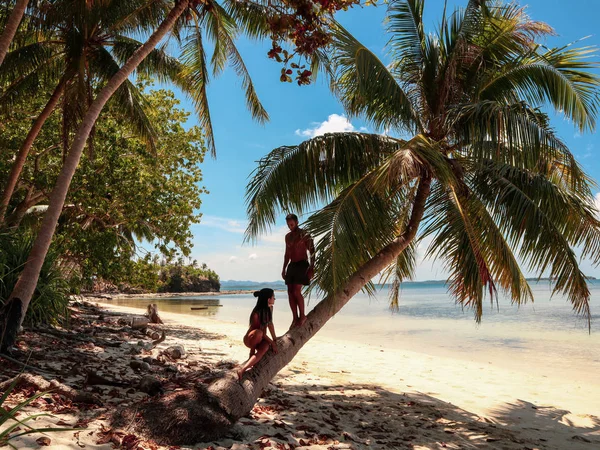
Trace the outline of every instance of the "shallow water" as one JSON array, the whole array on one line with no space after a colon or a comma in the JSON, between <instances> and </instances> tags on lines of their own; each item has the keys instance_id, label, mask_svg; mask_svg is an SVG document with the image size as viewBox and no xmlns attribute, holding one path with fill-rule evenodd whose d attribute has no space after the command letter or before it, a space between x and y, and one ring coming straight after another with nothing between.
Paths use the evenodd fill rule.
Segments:
<instances>
[{"instance_id":1,"label":"shallow water","mask_svg":"<svg viewBox=\"0 0 600 450\"><path fill-rule=\"evenodd\" d=\"M399 348L428 354L486 363L529 372L534 370L547 376L562 377L569 382L588 382L598 384L600 369L600 281L590 281L592 316L592 332L588 333L587 320L575 315L569 303L561 296L552 297L549 282L531 283L535 302L520 306L512 305L509 299L499 298L497 305L485 307L481 325L476 323L472 311L454 304L443 283L406 283L402 292L399 312L392 314L387 306L388 289L383 287L373 299L362 293L357 295L319 332L319 336L351 343L368 343L390 348ZM246 323L256 300L249 294L216 296L212 297L186 297L167 299L132 299L112 300L114 304L144 308L150 301L158 304L160 310L190 315L197 315L228 322ZM274 321L277 333L282 334L289 326L291 319L286 292L277 291ZM309 300L308 310L315 304L316 298ZM190 310L201 306L209 306L202 310Z\"/></svg>"}]
</instances>

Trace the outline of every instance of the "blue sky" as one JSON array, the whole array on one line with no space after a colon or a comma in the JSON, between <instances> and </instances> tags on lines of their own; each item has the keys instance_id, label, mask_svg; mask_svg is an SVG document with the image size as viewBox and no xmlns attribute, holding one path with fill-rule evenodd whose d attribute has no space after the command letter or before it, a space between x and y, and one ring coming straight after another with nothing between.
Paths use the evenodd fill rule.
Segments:
<instances>
[{"instance_id":1,"label":"blue sky","mask_svg":"<svg viewBox=\"0 0 600 450\"><path fill-rule=\"evenodd\" d=\"M256 166L256 161L277 146L296 144L320 131L376 130L360 119L347 120L341 107L329 91L323 78L312 85L301 87L294 83L282 83L278 81L280 65L265 56L270 45L241 40L238 45L252 76L258 93L271 118L270 122L263 126L254 122L247 111L240 83L230 69L211 82L209 100L217 150L216 161L208 158L203 165L204 184L211 193L202 197L202 223L193 226L194 242L192 258L205 262L224 279L272 281L280 278L283 259L283 237L286 231L283 217L271 235L263 237L256 246L243 245L243 232L246 224L244 194L248 176ZM597 20L600 15L600 0L532 0L520 3L528 6L528 13L533 19L548 22L558 34L546 43L551 46L563 45L586 36L591 36L580 45L600 45ZM338 14L338 20L364 44L385 60L384 47L387 40L382 23L386 8L380 7L357 8ZM600 163L597 156L600 145L596 134L579 135L571 125L557 116L552 124L591 176L600 180ZM445 278L441 264L426 260L419 264L416 280ZM427 0L425 7L426 21L431 27L438 24L443 8L444 0ZM600 277L600 270L584 262L583 267L586 274ZM449 9L457 5L464 6L467 0L448 0ZM180 94L183 107L192 111L192 105ZM189 124L196 124L196 119L192 116Z\"/></svg>"}]
</instances>

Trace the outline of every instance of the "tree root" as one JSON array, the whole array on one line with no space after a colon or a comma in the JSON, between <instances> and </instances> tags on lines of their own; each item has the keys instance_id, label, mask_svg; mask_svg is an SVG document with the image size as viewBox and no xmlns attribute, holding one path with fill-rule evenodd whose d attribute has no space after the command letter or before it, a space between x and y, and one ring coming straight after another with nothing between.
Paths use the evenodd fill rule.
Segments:
<instances>
[{"instance_id":1,"label":"tree root","mask_svg":"<svg viewBox=\"0 0 600 450\"><path fill-rule=\"evenodd\" d=\"M133 408L128 408L117 411L112 418L112 425L119 428L131 422L136 431L152 438L158 442L173 445L184 445L192 443L211 441L223 436L235 422L219 405L218 401L202 386L198 386L196 389L173 392L137 405Z\"/></svg>"}]
</instances>

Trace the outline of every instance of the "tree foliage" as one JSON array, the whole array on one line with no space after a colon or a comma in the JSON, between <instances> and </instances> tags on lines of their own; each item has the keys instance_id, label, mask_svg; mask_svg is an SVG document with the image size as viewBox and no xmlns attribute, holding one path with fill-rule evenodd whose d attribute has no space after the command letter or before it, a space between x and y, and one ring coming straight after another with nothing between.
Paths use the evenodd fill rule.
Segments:
<instances>
[{"instance_id":1,"label":"tree foliage","mask_svg":"<svg viewBox=\"0 0 600 450\"><path fill-rule=\"evenodd\" d=\"M445 14L436 30L427 33L423 22L424 0L393 0L388 3L386 23L392 64L383 64L377 56L339 25L333 37L333 51L323 63L330 64L333 90L350 116L364 116L374 127L386 130L392 136L379 136L360 133L333 133L297 145L277 148L261 160L248 186L249 240L271 227L280 211L311 212L306 227L319 238L315 284L331 296L344 287L344 283L400 237L411 234L409 217L414 216L416 189L424 180L432 183L418 237L391 266L379 268L393 281L392 304L397 305L399 284L414 275L416 243L427 236L431 241L427 254L443 260L449 273L448 287L457 302L473 309L477 320L481 320L484 298L495 300L499 289L518 304L532 299L532 293L520 267L554 279L553 292L565 294L576 311L590 319L589 303L590 293L574 249L583 248L583 256L600 263L600 226L592 192L593 183L550 125L549 111L558 111L580 131L595 129L600 101L600 79L592 70L599 66L590 59L596 47L566 46L548 49L541 42L554 31L547 24L531 20L521 6L499 1L468 1L467 6ZM394 135L413 137L399 140Z\"/></svg>"},{"instance_id":2,"label":"tree foliage","mask_svg":"<svg viewBox=\"0 0 600 450\"><path fill-rule=\"evenodd\" d=\"M173 92L163 89L151 89L149 81L141 80L138 86L147 107L145 113L151 121L156 132L155 144L152 148L135 131L132 125L125 121L117 108L108 108L98 121L94 138L95 154L93 158L83 157L80 169L76 175L57 232L57 242L63 253L65 269L74 268L73 272L86 286L95 277L109 279L121 279L128 269L130 259L138 253L152 250L167 257L173 257L178 253L188 255L192 245L191 226L200 220L201 195L207 192L201 185L202 175L200 167L206 152L201 130L197 127L184 128L190 113L179 108ZM61 115L57 113L51 117L38 138L33 150L34 156L25 167L20 185L13 199L8 216L9 223L16 225L17 216L23 212L23 226L35 227L47 204L47 194L55 182L62 160L60 127ZM0 171L7 174L11 157L27 130L27 118L33 115L31 110L42 103L43 92L39 92L36 102L24 102L2 121Z\"/></svg>"}]
</instances>

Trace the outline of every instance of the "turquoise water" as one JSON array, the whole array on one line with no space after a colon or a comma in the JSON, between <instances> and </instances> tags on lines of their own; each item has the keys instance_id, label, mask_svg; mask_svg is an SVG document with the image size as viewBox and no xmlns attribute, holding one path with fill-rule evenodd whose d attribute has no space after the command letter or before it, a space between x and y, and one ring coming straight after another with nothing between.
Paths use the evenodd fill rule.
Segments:
<instances>
[{"instance_id":1,"label":"turquoise water","mask_svg":"<svg viewBox=\"0 0 600 450\"><path fill-rule=\"evenodd\" d=\"M481 324L476 324L472 311L455 304L449 295L444 284L438 282L406 283L402 291L399 313L391 313L388 307L388 289L384 286L373 299L360 292L319 332L319 336L347 342L364 343L468 360L498 364L514 369L531 370L531 365L559 376L573 377L597 383L597 375L600 371L600 281L590 281L592 317L592 330L589 334L587 320L575 314L566 299L557 295L551 298L551 288L548 282L531 282L535 302L519 306L512 305L509 299L500 297L497 305L486 304ZM248 294L234 295L217 295L209 297L218 302L207 302L207 297L187 297L151 300L159 304L159 310L202 316L226 322L247 323L249 314L255 303L255 298ZM290 325L291 315L285 291L276 291L274 322L277 333L282 334ZM150 299L113 300L115 304L145 308ZM221 305L193 311L190 307L203 307L208 303L217 303ZM317 302L313 296L308 302L307 311Z\"/></svg>"}]
</instances>

